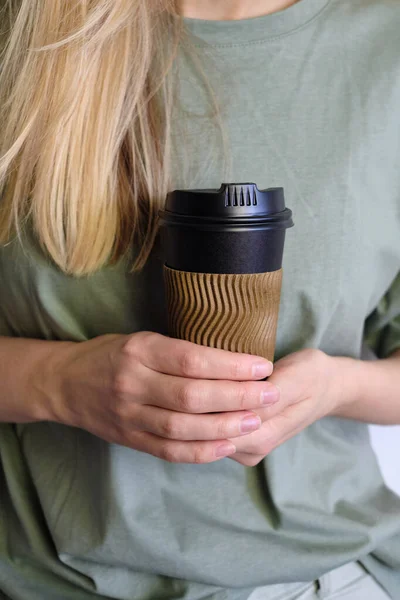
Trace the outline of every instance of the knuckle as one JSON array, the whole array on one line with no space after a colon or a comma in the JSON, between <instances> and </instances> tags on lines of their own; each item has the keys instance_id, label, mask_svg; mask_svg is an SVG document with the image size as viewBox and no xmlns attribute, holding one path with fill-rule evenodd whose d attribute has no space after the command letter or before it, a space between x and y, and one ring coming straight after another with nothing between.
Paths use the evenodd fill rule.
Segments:
<instances>
[{"instance_id":1,"label":"knuckle","mask_svg":"<svg viewBox=\"0 0 400 600\"><path fill-rule=\"evenodd\" d=\"M304 353L303 357L305 360L309 360L313 362L315 363L313 364L323 363L326 356L324 352L319 349L315 348L308 348L303 351Z\"/></svg>"},{"instance_id":2,"label":"knuckle","mask_svg":"<svg viewBox=\"0 0 400 600\"><path fill-rule=\"evenodd\" d=\"M254 456L259 457L261 456L264 457L268 454L274 449L275 445L270 439L265 439L265 438L258 441L247 444L244 446L242 451L251 456L254 457Z\"/></svg>"},{"instance_id":3,"label":"knuckle","mask_svg":"<svg viewBox=\"0 0 400 600\"><path fill-rule=\"evenodd\" d=\"M185 383L179 388L178 395L178 407L180 411L191 413L195 413L200 411L201 399L201 395L199 391L199 387L197 383L189 382L190 383Z\"/></svg>"},{"instance_id":4,"label":"knuckle","mask_svg":"<svg viewBox=\"0 0 400 600\"><path fill-rule=\"evenodd\" d=\"M243 382L239 382L238 381L236 394L237 394L236 400L237 400L238 409L245 409L247 406L248 399L249 393L249 388L247 384Z\"/></svg>"},{"instance_id":5,"label":"knuckle","mask_svg":"<svg viewBox=\"0 0 400 600\"><path fill-rule=\"evenodd\" d=\"M151 332L143 331L145 332L138 332L130 335L122 347L122 354L127 356L136 358L153 343L154 339L158 334Z\"/></svg>"},{"instance_id":6,"label":"knuckle","mask_svg":"<svg viewBox=\"0 0 400 600\"><path fill-rule=\"evenodd\" d=\"M158 453L158 457L167 462L172 463L178 463L179 461L177 452L173 445L169 443L164 443L160 448Z\"/></svg>"},{"instance_id":7,"label":"knuckle","mask_svg":"<svg viewBox=\"0 0 400 600\"><path fill-rule=\"evenodd\" d=\"M250 455L244 459L243 460L242 464L246 465L244 466L254 467L261 463L262 461L265 457L264 455Z\"/></svg>"},{"instance_id":8,"label":"knuckle","mask_svg":"<svg viewBox=\"0 0 400 600\"><path fill-rule=\"evenodd\" d=\"M243 369L242 362L237 358L232 358L229 369L230 370L230 374L233 379L239 379L240 377L243 373Z\"/></svg>"},{"instance_id":9,"label":"knuckle","mask_svg":"<svg viewBox=\"0 0 400 600\"><path fill-rule=\"evenodd\" d=\"M161 433L162 437L169 439L181 439L183 430L178 419L174 416L168 416L161 426Z\"/></svg>"},{"instance_id":10,"label":"knuckle","mask_svg":"<svg viewBox=\"0 0 400 600\"><path fill-rule=\"evenodd\" d=\"M222 418L217 418L216 427L215 429L216 439L224 439L230 436L232 427L231 426L230 421L225 418L221 419Z\"/></svg>"},{"instance_id":11,"label":"knuckle","mask_svg":"<svg viewBox=\"0 0 400 600\"><path fill-rule=\"evenodd\" d=\"M136 432L130 430L126 431L119 427L118 443L120 444L136 450L141 450L140 444L138 441Z\"/></svg>"},{"instance_id":12,"label":"knuckle","mask_svg":"<svg viewBox=\"0 0 400 600\"><path fill-rule=\"evenodd\" d=\"M200 374L204 369L206 365L204 360L201 356L198 350L194 349L190 349L184 351L181 356L180 361L180 366L182 375L188 377L192 377Z\"/></svg>"},{"instance_id":13,"label":"knuckle","mask_svg":"<svg viewBox=\"0 0 400 600\"><path fill-rule=\"evenodd\" d=\"M314 356L314 359L316 363L319 367L322 370L326 368L329 360L330 360L328 355L321 350L316 348Z\"/></svg>"},{"instance_id":14,"label":"knuckle","mask_svg":"<svg viewBox=\"0 0 400 600\"><path fill-rule=\"evenodd\" d=\"M138 341L137 334L131 336L129 336L122 346L121 351L122 355L128 357L135 356L137 351Z\"/></svg>"},{"instance_id":15,"label":"knuckle","mask_svg":"<svg viewBox=\"0 0 400 600\"><path fill-rule=\"evenodd\" d=\"M210 459L209 454L203 447L199 446L194 449L192 462L195 464L204 464L210 462Z\"/></svg>"}]
</instances>

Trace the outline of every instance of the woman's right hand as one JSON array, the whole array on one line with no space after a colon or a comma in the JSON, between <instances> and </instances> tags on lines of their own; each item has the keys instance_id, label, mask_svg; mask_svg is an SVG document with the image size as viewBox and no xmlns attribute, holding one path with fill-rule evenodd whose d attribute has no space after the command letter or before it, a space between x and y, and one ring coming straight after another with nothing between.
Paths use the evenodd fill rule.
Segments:
<instances>
[{"instance_id":1,"label":"woman's right hand","mask_svg":"<svg viewBox=\"0 0 400 600\"><path fill-rule=\"evenodd\" d=\"M56 374L51 376L51 385L46 394L51 400L51 420L83 429L109 442L126 446L155 456L170 462L187 463L208 463L235 453L235 446L227 440L257 430L261 424L260 418L252 411L276 402L279 396L278 389L266 381L258 381L272 374L272 363L257 357L210 348L148 332L142 332L129 335L108 335L65 347L56 360Z\"/></svg>"}]
</instances>

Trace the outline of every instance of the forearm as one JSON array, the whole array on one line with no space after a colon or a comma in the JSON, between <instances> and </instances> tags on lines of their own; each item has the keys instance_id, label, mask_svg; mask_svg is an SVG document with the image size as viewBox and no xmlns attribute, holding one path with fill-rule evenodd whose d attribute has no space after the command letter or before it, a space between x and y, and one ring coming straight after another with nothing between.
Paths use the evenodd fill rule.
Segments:
<instances>
[{"instance_id":1,"label":"forearm","mask_svg":"<svg viewBox=\"0 0 400 600\"><path fill-rule=\"evenodd\" d=\"M46 420L51 420L52 415L51 398L51 382L60 358L63 354L64 349L72 345L68 342L54 342L26 339L9 338L0 336L0 422L30 422Z\"/></svg>"},{"instance_id":2,"label":"forearm","mask_svg":"<svg viewBox=\"0 0 400 600\"><path fill-rule=\"evenodd\" d=\"M0 337L0 422L32 422L52 419L53 412L51 388L53 379L64 354L74 344L70 342L53 342L37 340ZM338 408L331 414L335 416L379 424L400 424L400 350L388 359L376 361L360 361L348 358L334 358L338 375L340 399Z\"/></svg>"},{"instance_id":3,"label":"forearm","mask_svg":"<svg viewBox=\"0 0 400 600\"><path fill-rule=\"evenodd\" d=\"M358 361L346 358L336 358L340 382L340 387L342 391L342 402L333 415L337 416L372 423L386 425L400 425L400 350L387 359L374 361Z\"/></svg>"}]
</instances>

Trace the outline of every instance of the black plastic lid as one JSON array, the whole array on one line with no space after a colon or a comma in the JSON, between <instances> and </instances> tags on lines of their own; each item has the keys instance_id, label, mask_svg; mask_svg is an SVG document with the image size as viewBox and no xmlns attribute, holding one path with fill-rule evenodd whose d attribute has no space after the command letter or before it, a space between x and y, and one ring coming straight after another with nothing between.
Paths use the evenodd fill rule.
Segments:
<instances>
[{"instance_id":1,"label":"black plastic lid","mask_svg":"<svg viewBox=\"0 0 400 600\"><path fill-rule=\"evenodd\" d=\"M224 183L219 190L215 189L197 190L176 190L168 194L166 202L165 210L160 212L162 223L172 225L197 223L242 225L266 225L270 224L283 229L293 226L292 212L285 207L284 188L271 188L260 191L255 183Z\"/></svg>"}]
</instances>

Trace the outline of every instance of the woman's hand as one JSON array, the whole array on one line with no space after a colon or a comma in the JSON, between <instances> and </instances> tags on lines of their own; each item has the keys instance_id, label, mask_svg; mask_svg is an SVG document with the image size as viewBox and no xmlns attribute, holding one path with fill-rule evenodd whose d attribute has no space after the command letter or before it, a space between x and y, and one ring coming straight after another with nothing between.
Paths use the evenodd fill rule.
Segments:
<instances>
[{"instance_id":1,"label":"woman's hand","mask_svg":"<svg viewBox=\"0 0 400 600\"><path fill-rule=\"evenodd\" d=\"M231 458L246 466L255 466L268 454L275 448L298 433L317 420L330 414L336 414L342 405L349 401L351 394L347 384L350 375L349 368L357 367L358 361L331 357L318 350L308 349L289 355L275 364L273 374L268 381L280 390L280 401L273 406L261 409L256 411L264 423L259 430L241 439L232 437L231 441L236 445L237 451ZM356 376L355 371L350 374Z\"/></svg>"},{"instance_id":2,"label":"woman's hand","mask_svg":"<svg viewBox=\"0 0 400 600\"><path fill-rule=\"evenodd\" d=\"M141 332L130 336L106 335L87 342L68 345L47 368L47 376L42 376L50 404L50 420L84 429L109 442L120 444L172 462L191 463L208 463L234 453L236 449L229 439L241 440L241 436L258 429L262 422L253 411L277 401L277 390L271 383L259 380L272 374L273 364L264 359L205 347L155 334ZM56 376L49 374L50 369Z\"/></svg>"}]
</instances>

